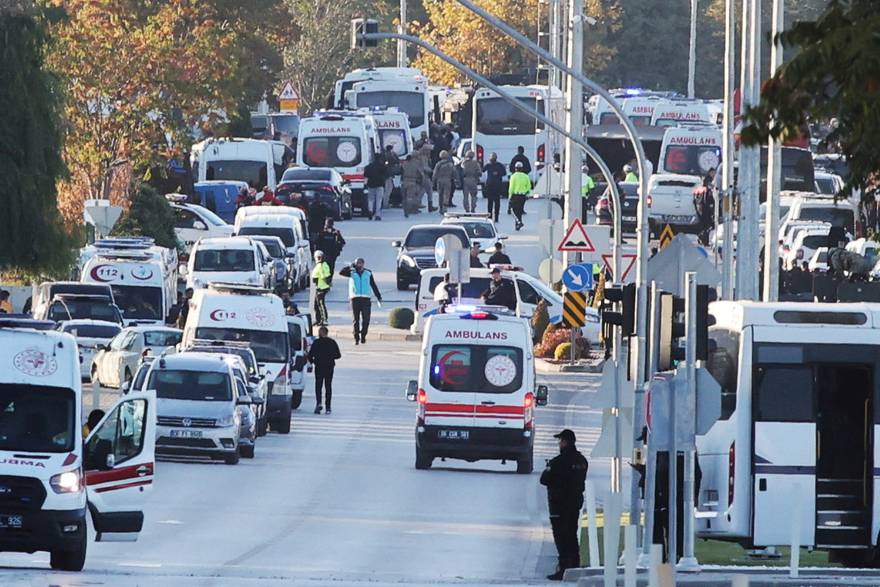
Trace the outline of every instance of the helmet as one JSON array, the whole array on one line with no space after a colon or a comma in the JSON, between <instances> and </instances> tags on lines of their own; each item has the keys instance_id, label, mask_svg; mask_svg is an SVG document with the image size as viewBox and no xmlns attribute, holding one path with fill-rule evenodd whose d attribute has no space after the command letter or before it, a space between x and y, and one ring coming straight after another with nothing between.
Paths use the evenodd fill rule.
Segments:
<instances>
[{"instance_id":1,"label":"helmet","mask_svg":"<svg viewBox=\"0 0 880 587\"><path fill-rule=\"evenodd\" d=\"M319 250L316 250L314 253L314 258L318 259L319 258L323 258L324 256L324 255L323 251Z\"/></svg>"},{"instance_id":2,"label":"helmet","mask_svg":"<svg viewBox=\"0 0 880 587\"><path fill-rule=\"evenodd\" d=\"M625 166L624 164L623 170L625 173L629 173L633 171L633 169L631 165L627 164Z\"/></svg>"},{"instance_id":3,"label":"helmet","mask_svg":"<svg viewBox=\"0 0 880 587\"><path fill-rule=\"evenodd\" d=\"M445 150L441 150L439 154L439 158L442 159L448 159L450 155L449 156L449 152Z\"/></svg>"},{"instance_id":4,"label":"helmet","mask_svg":"<svg viewBox=\"0 0 880 587\"><path fill-rule=\"evenodd\" d=\"M515 169L521 169L525 167L521 161L517 161L515 164Z\"/></svg>"}]
</instances>

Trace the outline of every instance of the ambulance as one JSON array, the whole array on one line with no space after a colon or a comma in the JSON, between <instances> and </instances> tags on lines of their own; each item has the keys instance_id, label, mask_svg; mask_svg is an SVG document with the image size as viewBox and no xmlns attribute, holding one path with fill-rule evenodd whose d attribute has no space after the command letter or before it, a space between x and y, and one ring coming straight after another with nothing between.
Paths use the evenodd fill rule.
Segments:
<instances>
[{"instance_id":1,"label":"ambulance","mask_svg":"<svg viewBox=\"0 0 880 587\"><path fill-rule=\"evenodd\" d=\"M690 175L703 178L710 169L718 170L722 156L722 132L714 126L676 126L666 128L661 144L659 162L657 173L664 174ZM661 111L657 109L655 116Z\"/></svg>"},{"instance_id":2,"label":"ambulance","mask_svg":"<svg viewBox=\"0 0 880 587\"><path fill-rule=\"evenodd\" d=\"M644 126L650 126L652 122L654 113L658 108L662 108L670 102L656 96L628 98L623 101L622 108L625 114L635 126L639 127Z\"/></svg>"},{"instance_id":3,"label":"ambulance","mask_svg":"<svg viewBox=\"0 0 880 587\"><path fill-rule=\"evenodd\" d=\"M390 108L382 110L373 110L371 114L375 122L380 144L383 151L390 145L396 156L402 157L413 152L413 138L414 134L410 129L410 125L407 114L396 108Z\"/></svg>"},{"instance_id":4,"label":"ambulance","mask_svg":"<svg viewBox=\"0 0 880 587\"><path fill-rule=\"evenodd\" d=\"M677 126L683 124L692 125L702 125L715 127L715 119L705 103L692 101L664 101L661 106L655 109L653 113L650 125L654 126L665 127Z\"/></svg>"},{"instance_id":5,"label":"ambulance","mask_svg":"<svg viewBox=\"0 0 880 587\"><path fill-rule=\"evenodd\" d=\"M292 157L291 151L284 142L241 138L209 138L192 146L190 157L194 182L202 182L216 180L231 180L247 182L250 187L258 190L267 187L274 190Z\"/></svg>"},{"instance_id":6,"label":"ambulance","mask_svg":"<svg viewBox=\"0 0 880 587\"><path fill-rule=\"evenodd\" d=\"M505 308L494 306L449 306L447 313L435 315L428 320L423 341L418 380L409 381L406 399L417 403L415 469L429 469L435 458L454 458L468 461L487 460L515 461L517 473L530 474L533 470L533 452L535 429L535 406L547 405L548 387L537 384L532 343L532 331L528 321L512 314Z\"/></svg>"},{"instance_id":7,"label":"ambulance","mask_svg":"<svg viewBox=\"0 0 880 587\"><path fill-rule=\"evenodd\" d=\"M156 404L154 392L131 392L118 401L84 440L83 434L82 399L79 358L75 339L69 334L55 331L53 322L0 318L0 338L5 352L0 353L0 551L25 552L48 551L51 568L79 572L84 567L88 537L86 514L90 511L97 541L136 540L144 522L143 503L153 485L156 424Z\"/></svg>"},{"instance_id":8,"label":"ambulance","mask_svg":"<svg viewBox=\"0 0 880 587\"><path fill-rule=\"evenodd\" d=\"M126 326L141 324L165 324L171 308L176 303L177 269L169 271L169 267L146 252L130 251L107 251L90 258L83 266L80 281L86 283L109 284L113 292L113 297L122 314Z\"/></svg>"},{"instance_id":9,"label":"ambulance","mask_svg":"<svg viewBox=\"0 0 880 587\"><path fill-rule=\"evenodd\" d=\"M304 167L329 167L338 171L349 184L352 191L352 206L360 209L364 215L368 212L367 207L364 170L375 155L381 154L381 143L372 117L369 113L346 111L318 111L314 116L301 120L297 149L297 165Z\"/></svg>"},{"instance_id":10,"label":"ambulance","mask_svg":"<svg viewBox=\"0 0 880 587\"><path fill-rule=\"evenodd\" d=\"M269 424L273 430L285 434L290 432L293 391L289 381L289 370L291 366L291 355L285 310L279 297L260 287L228 283L212 283L205 289L197 289L192 299L181 342L182 349L191 346L196 339L204 341L219 340L249 343L260 368L269 382L267 404ZM301 401L302 389L298 389L297 404Z\"/></svg>"}]
</instances>

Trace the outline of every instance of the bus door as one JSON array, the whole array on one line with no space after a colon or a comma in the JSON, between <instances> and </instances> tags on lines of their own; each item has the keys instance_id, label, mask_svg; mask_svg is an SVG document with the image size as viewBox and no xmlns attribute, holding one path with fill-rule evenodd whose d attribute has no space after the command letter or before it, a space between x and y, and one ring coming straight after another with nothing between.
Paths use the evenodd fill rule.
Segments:
<instances>
[{"instance_id":1,"label":"bus door","mask_svg":"<svg viewBox=\"0 0 880 587\"><path fill-rule=\"evenodd\" d=\"M790 544L793 521L799 517L801 545L814 545L816 493L815 489L816 463L816 428L815 415L814 368L799 361L802 357L801 346L785 345L759 345L752 379L753 401L753 504L753 538L755 546Z\"/></svg>"}]
</instances>

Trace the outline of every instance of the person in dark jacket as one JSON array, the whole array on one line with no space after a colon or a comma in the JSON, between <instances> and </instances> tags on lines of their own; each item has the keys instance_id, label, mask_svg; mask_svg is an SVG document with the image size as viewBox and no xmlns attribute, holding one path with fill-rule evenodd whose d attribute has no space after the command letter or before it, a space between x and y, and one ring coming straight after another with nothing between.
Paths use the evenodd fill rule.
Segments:
<instances>
[{"instance_id":1,"label":"person in dark jacket","mask_svg":"<svg viewBox=\"0 0 880 587\"><path fill-rule=\"evenodd\" d=\"M484 187L484 191L487 201L487 211L497 224L499 220L500 206L500 200L503 190L503 186L506 170L502 164L497 161L497 154L492 152L488 163L484 166L483 170L486 175Z\"/></svg>"},{"instance_id":2,"label":"person in dark jacket","mask_svg":"<svg viewBox=\"0 0 880 587\"><path fill-rule=\"evenodd\" d=\"M517 146L517 153L511 160L509 164L509 171L511 174L517 171L521 171L529 176L532 170L530 161L525 154L525 150L523 146ZM517 170L516 165L518 163L522 163L522 169Z\"/></svg>"},{"instance_id":3,"label":"person in dark jacket","mask_svg":"<svg viewBox=\"0 0 880 587\"><path fill-rule=\"evenodd\" d=\"M576 449L576 436L572 430L565 429L553 436L559 440L560 455L548 461L539 482L547 487L549 511L554 540L558 553L558 561L557 571L546 578L555 581L561 581L566 569L580 567L580 552L578 542L580 511L583 505L583 497L588 466L587 459Z\"/></svg>"},{"instance_id":4,"label":"person in dark jacket","mask_svg":"<svg viewBox=\"0 0 880 587\"><path fill-rule=\"evenodd\" d=\"M492 280L489 287L481 294L481 298L485 304L506 307L512 311L515 311L517 306L516 295L512 282L502 278L500 269L495 268L491 270L490 275Z\"/></svg>"},{"instance_id":5,"label":"person in dark jacket","mask_svg":"<svg viewBox=\"0 0 880 587\"><path fill-rule=\"evenodd\" d=\"M366 182L368 214L370 219L381 220L382 209L384 202L384 192L387 173L386 163L384 157L380 155L374 157L370 164L365 167L364 172Z\"/></svg>"},{"instance_id":6,"label":"person in dark jacket","mask_svg":"<svg viewBox=\"0 0 880 587\"><path fill-rule=\"evenodd\" d=\"M319 329L319 338L312 343L308 354L309 362L314 365L316 404L314 414L320 414L324 406L322 399L322 386L326 392L326 415L331 414L332 389L332 382L336 360L342 358L337 342L328 336L328 329L322 325Z\"/></svg>"},{"instance_id":7,"label":"person in dark jacket","mask_svg":"<svg viewBox=\"0 0 880 587\"><path fill-rule=\"evenodd\" d=\"M512 262L509 256L503 252L503 243L499 241L494 244L494 253L490 257L487 264L491 267L493 265L512 265Z\"/></svg>"},{"instance_id":8,"label":"person in dark jacket","mask_svg":"<svg viewBox=\"0 0 880 587\"><path fill-rule=\"evenodd\" d=\"M485 266L482 262L479 257L480 252L481 252L479 244L474 243L471 247L469 260L471 268L485 268Z\"/></svg>"},{"instance_id":9,"label":"person in dark jacket","mask_svg":"<svg viewBox=\"0 0 880 587\"><path fill-rule=\"evenodd\" d=\"M321 250L324 254L324 260L330 266L331 275L335 269L335 263L342 251L346 243L340 231L336 229L332 218L326 218L324 224L324 229L315 237L315 246L316 250ZM332 276L330 281L332 282Z\"/></svg>"}]
</instances>

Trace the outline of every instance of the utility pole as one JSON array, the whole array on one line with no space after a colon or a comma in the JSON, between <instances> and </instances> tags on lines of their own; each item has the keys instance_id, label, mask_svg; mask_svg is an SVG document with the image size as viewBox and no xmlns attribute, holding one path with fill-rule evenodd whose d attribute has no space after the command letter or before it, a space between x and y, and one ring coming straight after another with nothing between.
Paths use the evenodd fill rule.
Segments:
<instances>
[{"instance_id":1,"label":"utility pole","mask_svg":"<svg viewBox=\"0 0 880 587\"><path fill-rule=\"evenodd\" d=\"M778 237L779 207L779 193L782 187L781 174L782 161L781 142L777 139L771 138L768 145L766 214L765 219L765 231L763 300L769 302L778 300L779 282L778 249L776 245ZM774 75L781 66L783 59L783 48L777 37L782 31L784 27L784 0L773 0L772 19L772 39L770 71L770 76Z\"/></svg>"},{"instance_id":2,"label":"utility pole","mask_svg":"<svg viewBox=\"0 0 880 587\"><path fill-rule=\"evenodd\" d=\"M732 223L734 186L733 163L735 155L734 132L734 123L735 55L736 40L735 19L735 0L725 0L725 51L724 74L724 102L723 137L724 149L722 161L721 201L716 201L716 208L720 207L724 215L722 266L721 299L733 300L732 270L733 260L733 227Z\"/></svg>"},{"instance_id":3,"label":"utility pole","mask_svg":"<svg viewBox=\"0 0 880 587\"><path fill-rule=\"evenodd\" d=\"M751 160L753 149L740 144L739 153L739 164L737 182L737 248L734 268L736 285L734 291L736 299L750 299L747 290L748 273L755 270L755 266L748 263L749 250L752 240L750 232L751 225L748 214L749 184L749 176L752 170ZM742 0L742 39L740 73L740 117L751 103L750 77L750 47L751 21L750 17L752 0Z\"/></svg>"},{"instance_id":4,"label":"utility pole","mask_svg":"<svg viewBox=\"0 0 880 587\"><path fill-rule=\"evenodd\" d=\"M575 218L580 218L582 175L582 156L580 151L570 139L565 140L565 174L566 184L563 189L565 201L564 223L566 227L571 225ZM569 17L568 21L569 39L567 66L579 74L582 74L583 62L583 14L584 0L569 0ZM567 89L565 93L566 107L566 130L571 137L583 138L583 85L573 76L567 76ZM566 251L563 255L563 266L568 267L575 259L575 255ZM545 165L551 163L545 160Z\"/></svg>"},{"instance_id":5,"label":"utility pole","mask_svg":"<svg viewBox=\"0 0 880 587\"><path fill-rule=\"evenodd\" d=\"M758 287L757 270L759 263L759 243L758 232L761 168L761 147L756 145L749 148L751 154L749 160L750 172L748 176L748 187L746 200L748 215L747 220L750 239L741 245L745 244L748 251L748 265L742 265L746 287L743 298L750 300L756 300L760 299ZM749 40L750 44L749 59L749 75L750 105L757 105L760 100L761 72L762 0L751 0Z\"/></svg>"},{"instance_id":6,"label":"utility pole","mask_svg":"<svg viewBox=\"0 0 880 587\"><path fill-rule=\"evenodd\" d=\"M686 410L693 416L689 424L695 426L696 410L697 310L698 305L696 272L686 272L685 277L686 305L686 347L685 364L687 380ZM687 572L699 571L700 567L694 552L695 517L694 512L695 458L695 450L689 446L684 450L683 517L683 557L678 563L678 569ZM677 476L674 480L670 474L671 483L677 484ZM674 457L670 455L670 465L673 458L677 461L677 452Z\"/></svg>"},{"instance_id":7,"label":"utility pole","mask_svg":"<svg viewBox=\"0 0 880 587\"><path fill-rule=\"evenodd\" d=\"M687 92L689 98L695 98L695 76L697 17L698 12L697 8L698 0L690 0L691 6L690 35L688 70L688 83Z\"/></svg>"},{"instance_id":8,"label":"utility pole","mask_svg":"<svg viewBox=\"0 0 880 587\"><path fill-rule=\"evenodd\" d=\"M397 42L397 67L404 68L408 66L407 50L407 46L405 41L400 38ZM407 0L400 0L400 13L399 18L398 33L402 35L406 34L408 26L407 15Z\"/></svg>"}]
</instances>

